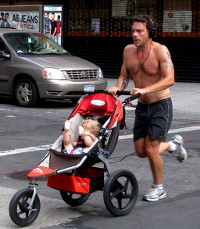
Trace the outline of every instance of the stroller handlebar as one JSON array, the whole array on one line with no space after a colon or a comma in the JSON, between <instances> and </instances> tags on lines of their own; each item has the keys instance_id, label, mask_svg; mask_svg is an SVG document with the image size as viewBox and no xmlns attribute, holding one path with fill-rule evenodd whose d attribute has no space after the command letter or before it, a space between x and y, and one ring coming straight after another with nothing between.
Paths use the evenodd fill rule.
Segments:
<instances>
[{"instance_id":1,"label":"stroller handlebar","mask_svg":"<svg viewBox=\"0 0 200 229\"><path fill-rule=\"evenodd\" d=\"M124 100L130 101L134 100L140 97L141 95L142 94L138 93L134 95L132 95L129 97ZM130 95L130 91L117 91L116 94L119 95Z\"/></svg>"}]
</instances>

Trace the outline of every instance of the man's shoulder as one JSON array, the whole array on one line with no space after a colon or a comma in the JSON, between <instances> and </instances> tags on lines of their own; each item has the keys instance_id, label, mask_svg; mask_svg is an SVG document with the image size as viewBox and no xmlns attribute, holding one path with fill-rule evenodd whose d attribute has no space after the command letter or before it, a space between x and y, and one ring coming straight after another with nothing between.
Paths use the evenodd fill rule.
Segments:
<instances>
[{"instance_id":1,"label":"man's shoulder","mask_svg":"<svg viewBox=\"0 0 200 229\"><path fill-rule=\"evenodd\" d=\"M167 47L165 45L157 42L153 41L153 47L158 50L161 49L165 48L164 49Z\"/></svg>"},{"instance_id":2,"label":"man's shoulder","mask_svg":"<svg viewBox=\"0 0 200 229\"><path fill-rule=\"evenodd\" d=\"M164 44L161 44L157 42L153 42L153 48L154 52L158 54L165 53L169 50L168 49Z\"/></svg>"},{"instance_id":3,"label":"man's shoulder","mask_svg":"<svg viewBox=\"0 0 200 229\"><path fill-rule=\"evenodd\" d=\"M129 44L125 46L124 51L135 50L136 50L136 46L133 44Z\"/></svg>"}]
</instances>

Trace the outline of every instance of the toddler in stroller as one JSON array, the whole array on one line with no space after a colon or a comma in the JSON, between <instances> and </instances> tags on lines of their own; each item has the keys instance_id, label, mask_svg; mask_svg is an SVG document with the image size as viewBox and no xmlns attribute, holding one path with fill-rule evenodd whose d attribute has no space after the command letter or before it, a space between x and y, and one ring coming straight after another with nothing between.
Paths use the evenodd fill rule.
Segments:
<instances>
[{"instance_id":1,"label":"toddler in stroller","mask_svg":"<svg viewBox=\"0 0 200 229\"><path fill-rule=\"evenodd\" d=\"M43 176L48 176L47 186L59 190L62 198L66 203L72 206L77 206L83 204L89 197L91 193L99 190L103 191L103 196L105 205L109 212L116 216L121 216L129 213L134 206L138 196L138 183L133 173L126 169L119 169L113 172L108 159L113 152L117 143L120 128L124 127L124 107L132 97L127 98L125 102L121 102L117 97L105 92L98 92L85 95L80 99L65 123L64 131L54 143L47 153L37 166L28 173L27 178L31 180L29 187L18 191L11 199L9 207L9 213L10 217L14 223L22 227L27 226L35 221L40 211L40 200L36 191L37 184L36 180ZM65 153L72 144L73 141L77 141L79 135L86 133L86 129L89 133L89 143L85 140L87 147L81 151L81 154ZM91 117L98 116L99 124L89 125ZM90 130L92 126L98 129L97 133ZM85 130L78 131L80 124ZM132 100L138 98L133 96Z\"/></svg>"},{"instance_id":2,"label":"toddler in stroller","mask_svg":"<svg viewBox=\"0 0 200 229\"><path fill-rule=\"evenodd\" d=\"M82 126L79 126L79 137L77 142L73 142L71 139L70 132L70 127L71 123L68 119L65 123L63 133L63 141L64 149L63 151L65 154L76 155L82 154L87 152L89 150L88 149L96 139L98 136L101 126L96 117L96 120L90 118L88 119L84 119L82 122Z\"/></svg>"}]
</instances>

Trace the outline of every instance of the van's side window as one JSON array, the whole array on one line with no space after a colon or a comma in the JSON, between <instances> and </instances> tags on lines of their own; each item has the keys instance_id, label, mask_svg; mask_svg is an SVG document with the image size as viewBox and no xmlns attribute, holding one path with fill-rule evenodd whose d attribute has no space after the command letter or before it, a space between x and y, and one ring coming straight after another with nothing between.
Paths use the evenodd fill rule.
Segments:
<instances>
[{"instance_id":1,"label":"van's side window","mask_svg":"<svg viewBox=\"0 0 200 229\"><path fill-rule=\"evenodd\" d=\"M6 53L8 54L9 52L7 47L2 39L0 37L0 53L3 53L1 54Z\"/></svg>"}]
</instances>

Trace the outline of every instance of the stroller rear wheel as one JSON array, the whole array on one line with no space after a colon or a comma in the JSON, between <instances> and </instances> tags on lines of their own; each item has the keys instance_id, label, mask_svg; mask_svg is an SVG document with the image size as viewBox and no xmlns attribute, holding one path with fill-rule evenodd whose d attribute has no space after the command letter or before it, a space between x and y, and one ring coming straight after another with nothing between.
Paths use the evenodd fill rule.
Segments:
<instances>
[{"instance_id":1,"label":"stroller rear wheel","mask_svg":"<svg viewBox=\"0 0 200 229\"><path fill-rule=\"evenodd\" d=\"M9 209L9 213L10 217L12 220L16 225L24 227L29 225L35 221L40 211L40 200L37 194L36 195L34 200L32 206L30 204L33 193L33 190L29 189L28 187L17 192L12 198L10 202Z\"/></svg>"},{"instance_id":2,"label":"stroller rear wheel","mask_svg":"<svg viewBox=\"0 0 200 229\"><path fill-rule=\"evenodd\" d=\"M116 216L122 216L127 214L131 211L135 204L138 196L138 185L137 181L135 177L130 171L123 169L121 170L116 171L112 174L111 174L106 183L104 190L104 202L109 212Z\"/></svg>"},{"instance_id":3,"label":"stroller rear wheel","mask_svg":"<svg viewBox=\"0 0 200 229\"><path fill-rule=\"evenodd\" d=\"M62 191L61 189L60 193L62 198L65 202L66 203L69 205L73 206L77 206L81 205L85 202L86 202L90 195L91 194L85 194L71 193L66 191Z\"/></svg>"}]
</instances>

